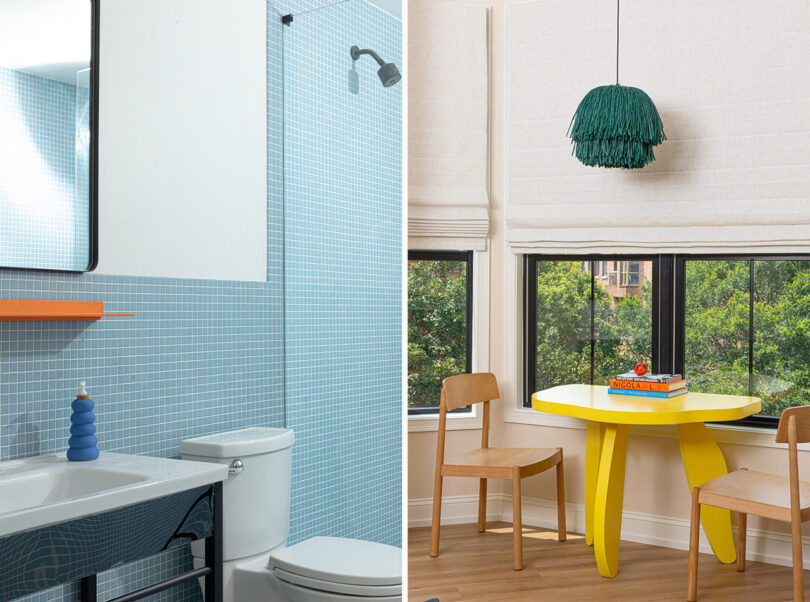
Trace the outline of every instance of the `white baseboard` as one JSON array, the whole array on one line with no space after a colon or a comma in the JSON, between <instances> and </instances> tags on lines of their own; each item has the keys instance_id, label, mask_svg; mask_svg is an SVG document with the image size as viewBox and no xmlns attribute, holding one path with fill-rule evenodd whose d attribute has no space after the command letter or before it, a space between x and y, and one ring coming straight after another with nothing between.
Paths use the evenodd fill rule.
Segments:
<instances>
[{"instance_id":1,"label":"white baseboard","mask_svg":"<svg viewBox=\"0 0 810 602\"><path fill-rule=\"evenodd\" d=\"M690 523L688 519L625 511L622 520L622 540L630 541L683 550L688 549ZM749 528L747 534L747 560L786 566L792 566L791 536L787 534L772 532ZM441 525L477 523L478 495L443 497ZM556 528L556 505L554 501L540 498L522 497L523 524L552 529ZM512 500L509 494L495 493L487 496L487 520L512 522ZM432 499L410 499L408 522L409 527L423 527L431 525ZM584 505L568 503L566 507L567 529L572 532L585 533ZM803 537L804 559L804 569L810 569L810 537ZM710 547L701 530L701 552L711 553Z\"/></svg>"},{"instance_id":2,"label":"white baseboard","mask_svg":"<svg viewBox=\"0 0 810 602\"><path fill-rule=\"evenodd\" d=\"M478 495L471 496L454 496L444 497L442 503L442 525L473 523L477 523L478 517ZM422 527L431 525L432 513L432 498L409 500L409 508L408 523L409 527ZM494 521L503 520L501 510L503 494L489 494L487 498L487 521Z\"/></svg>"}]
</instances>

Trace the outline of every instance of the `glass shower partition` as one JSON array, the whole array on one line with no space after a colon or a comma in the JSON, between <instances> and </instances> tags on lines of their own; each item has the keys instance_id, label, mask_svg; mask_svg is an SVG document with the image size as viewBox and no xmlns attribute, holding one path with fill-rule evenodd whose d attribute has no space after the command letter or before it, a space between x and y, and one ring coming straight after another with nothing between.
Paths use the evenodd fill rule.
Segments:
<instances>
[{"instance_id":1,"label":"glass shower partition","mask_svg":"<svg viewBox=\"0 0 810 602\"><path fill-rule=\"evenodd\" d=\"M340 2L280 2L279 18L281 37L281 99L271 87L270 118L278 118L276 102L280 101L283 135L279 141L283 165L284 273L287 425L298 434L295 446L290 538L293 543L315 535L347 536L401 546L402 301L403 232L402 223L402 89L397 76L402 67L402 22L367 0L347 0Z\"/></svg>"}]
</instances>

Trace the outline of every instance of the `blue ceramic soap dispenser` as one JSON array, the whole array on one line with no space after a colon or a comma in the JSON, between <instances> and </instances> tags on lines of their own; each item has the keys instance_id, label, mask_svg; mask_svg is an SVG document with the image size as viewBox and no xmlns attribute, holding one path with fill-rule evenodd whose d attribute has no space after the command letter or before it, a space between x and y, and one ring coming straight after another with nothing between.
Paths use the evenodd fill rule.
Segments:
<instances>
[{"instance_id":1,"label":"blue ceramic soap dispenser","mask_svg":"<svg viewBox=\"0 0 810 602\"><path fill-rule=\"evenodd\" d=\"M94 460L99 457L98 442L96 435L95 416L93 412L94 404L85 390L85 382L81 381L77 397L71 404L72 411L70 432L71 436L68 443L67 459L71 461L85 461Z\"/></svg>"}]
</instances>

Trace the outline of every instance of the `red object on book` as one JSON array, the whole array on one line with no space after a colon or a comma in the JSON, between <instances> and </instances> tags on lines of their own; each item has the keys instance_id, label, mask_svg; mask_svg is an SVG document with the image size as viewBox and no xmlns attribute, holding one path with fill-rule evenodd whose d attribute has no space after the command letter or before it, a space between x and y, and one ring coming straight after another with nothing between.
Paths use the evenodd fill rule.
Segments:
<instances>
[{"instance_id":1,"label":"red object on book","mask_svg":"<svg viewBox=\"0 0 810 602\"><path fill-rule=\"evenodd\" d=\"M662 383L614 379L610 381L610 387L616 389L621 389L641 391L672 392L683 388L687 385L685 380L681 380L669 383Z\"/></svg>"},{"instance_id":2,"label":"red object on book","mask_svg":"<svg viewBox=\"0 0 810 602\"><path fill-rule=\"evenodd\" d=\"M648 370L646 364L642 363L639 363L635 365L634 369L635 373L639 376L642 376L646 374Z\"/></svg>"}]
</instances>

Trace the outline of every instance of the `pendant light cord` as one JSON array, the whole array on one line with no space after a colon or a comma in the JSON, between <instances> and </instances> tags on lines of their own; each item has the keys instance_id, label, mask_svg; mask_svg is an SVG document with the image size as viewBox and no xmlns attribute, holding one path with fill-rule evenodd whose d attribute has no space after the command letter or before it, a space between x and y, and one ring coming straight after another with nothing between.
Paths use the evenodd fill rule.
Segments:
<instances>
[{"instance_id":1,"label":"pendant light cord","mask_svg":"<svg viewBox=\"0 0 810 602\"><path fill-rule=\"evenodd\" d=\"M619 85L619 20L620 4L620 0L617 0L616 19L616 85Z\"/></svg>"}]
</instances>

